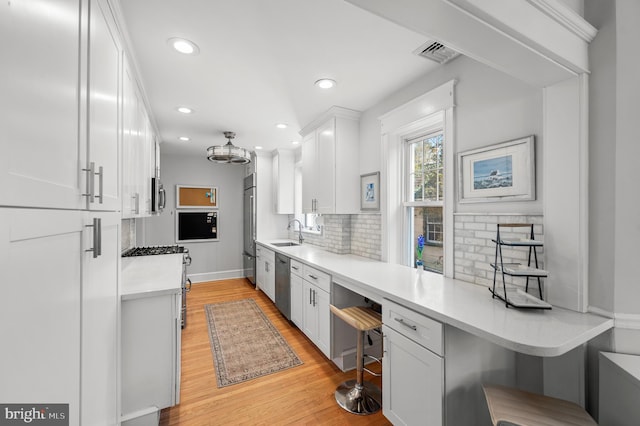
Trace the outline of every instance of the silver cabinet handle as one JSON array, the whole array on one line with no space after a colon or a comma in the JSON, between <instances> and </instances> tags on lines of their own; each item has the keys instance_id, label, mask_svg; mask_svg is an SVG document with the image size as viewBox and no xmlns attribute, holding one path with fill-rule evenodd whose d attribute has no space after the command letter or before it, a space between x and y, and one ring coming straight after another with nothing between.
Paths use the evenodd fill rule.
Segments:
<instances>
[{"instance_id":1,"label":"silver cabinet handle","mask_svg":"<svg viewBox=\"0 0 640 426\"><path fill-rule=\"evenodd\" d=\"M93 258L96 258L101 255L101 218L93 218L93 225L87 225L85 226L93 228L93 244L94 244L93 248L85 250L87 252L93 252Z\"/></svg>"},{"instance_id":2,"label":"silver cabinet handle","mask_svg":"<svg viewBox=\"0 0 640 426\"><path fill-rule=\"evenodd\" d=\"M132 195L133 205L133 213L135 214L139 214L139 195L140 194L136 193Z\"/></svg>"},{"instance_id":3,"label":"silver cabinet handle","mask_svg":"<svg viewBox=\"0 0 640 426\"><path fill-rule=\"evenodd\" d=\"M99 195L98 195L94 197L99 199L99 203L102 204L103 202L103 175L104 177L103 170L103 166L98 167L98 173L95 174L98 175L98 189Z\"/></svg>"},{"instance_id":4,"label":"silver cabinet handle","mask_svg":"<svg viewBox=\"0 0 640 426\"><path fill-rule=\"evenodd\" d=\"M309 304L312 304L312 290L310 287L309 292L310 297Z\"/></svg>"},{"instance_id":5,"label":"silver cabinet handle","mask_svg":"<svg viewBox=\"0 0 640 426\"><path fill-rule=\"evenodd\" d=\"M402 325L415 331L417 330L417 327L415 325L411 325L407 323L405 323L403 319L397 318L393 318Z\"/></svg>"},{"instance_id":6,"label":"silver cabinet handle","mask_svg":"<svg viewBox=\"0 0 640 426\"><path fill-rule=\"evenodd\" d=\"M308 274L309 277L315 280L319 279L318 278L318 277L311 274Z\"/></svg>"},{"instance_id":7,"label":"silver cabinet handle","mask_svg":"<svg viewBox=\"0 0 640 426\"><path fill-rule=\"evenodd\" d=\"M316 297L317 293L316 290L313 290L313 305L315 308L316 304Z\"/></svg>"},{"instance_id":8,"label":"silver cabinet handle","mask_svg":"<svg viewBox=\"0 0 640 426\"><path fill-rule=\"evenodd\" d=\"M95 198L95 178L94 180L95 172L95 163L90 161L89 168L84 168L81 170L87 172L86 183L87 193L81 195L89 198L89 203L93 203Z\"/></svg>"},{"instance_id":9,"label":"silver cabinet handle","mask_svg":"<svg viewBox=\"0 0 640 426\"><path fill-rule=\"evenodd\" d=\"M296 270L300 269L299 268L295 266L291 266L292 269Z\"/></svg>"},{"instance_id":10,"label":"silver cabinet handle","mask_svg":"<svg viewBox=\"0 0 640 426\"><path fill-rule=\"evenodd\" d=\"M159 195L158 206L159 210L161 210L165 208L166 206L166 192L164 188L160 189L159 192L158 197Z\"/></svg>"}]
</instances>

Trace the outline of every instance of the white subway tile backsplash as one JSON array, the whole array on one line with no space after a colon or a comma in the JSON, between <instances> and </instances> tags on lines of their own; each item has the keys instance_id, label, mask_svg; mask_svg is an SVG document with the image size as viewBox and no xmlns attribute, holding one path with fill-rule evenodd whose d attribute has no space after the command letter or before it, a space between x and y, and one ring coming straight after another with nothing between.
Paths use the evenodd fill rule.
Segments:
<instances>
[{"instance_id":1,"label":"white subway tile backsplash","mask_svg":"<svg viewBox=\"0 0 640 426\"><path fill-rule=\"evenodd\" d=\"M465 214L454 215L454 270L455 278L486 286L492 286L494 270L489 264L494 262L496 246L492 241L496 236L497 223L534 223L534 231L536 240L544 241L543 226L543 215ZM504 263L521 263L526 264L528 260L528 247L516 248L503 246L502 251ZM530 228L512 228L500 233L502 239L528 238L530 232ZM505 276L506 282L524 288L526 282L525 278ZM544 268L544 249L538 246L537 251L539 268ZM537 280L530 279L530 286L537 290ZM501 285L501 275L497 282Z\"/></svg>"}]
</instances>

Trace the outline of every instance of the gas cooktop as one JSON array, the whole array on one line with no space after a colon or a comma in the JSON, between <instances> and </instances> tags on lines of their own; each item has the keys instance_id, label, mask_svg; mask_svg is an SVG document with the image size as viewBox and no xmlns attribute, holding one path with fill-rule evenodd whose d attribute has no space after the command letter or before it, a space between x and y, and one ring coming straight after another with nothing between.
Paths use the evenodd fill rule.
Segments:
<instances>
[{"instance_id":1,"label":"gas cooktop","mask_svg":"<svg viewBox=\"0 0 640 426\"><path fill-rule=\"evenodd\" d=\"M122 253L122 257L143 256L150 255L173 254L180 253L184 253L185 250L183 246L173 245L166 246L158 246L136 247L128 250Z\"/></svg>"}]
</instances>

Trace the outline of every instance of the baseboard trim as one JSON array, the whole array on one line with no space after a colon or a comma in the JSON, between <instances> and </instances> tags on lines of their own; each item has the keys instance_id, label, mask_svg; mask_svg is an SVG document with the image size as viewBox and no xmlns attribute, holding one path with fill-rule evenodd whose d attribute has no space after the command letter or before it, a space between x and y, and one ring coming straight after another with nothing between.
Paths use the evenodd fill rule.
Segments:
<instances>
[{"instance_id":1,"label":"baseboard trim","mask_svg":"<svg viewBox=\"0 0 640 426\"><path fill-rule=\"evenodd\" d=\"M226 279L245 278L244 269L238 269L236 270L232 270L212 272L202 273L188 274L188 278L194 283L198 283L202 282L222 280Z\"/></svg>"}]
</instances>

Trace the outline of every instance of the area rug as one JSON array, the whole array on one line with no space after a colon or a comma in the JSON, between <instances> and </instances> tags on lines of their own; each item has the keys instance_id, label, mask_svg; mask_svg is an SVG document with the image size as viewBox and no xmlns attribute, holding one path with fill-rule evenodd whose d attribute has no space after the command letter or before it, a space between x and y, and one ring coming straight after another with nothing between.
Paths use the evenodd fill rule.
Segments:
<instances>
[{"instance_id":1,"label":"area rug","mask_svg":"<svg viewBox=\"0 0 640 426\"><path fill-rule=\"evenodd\" d=\"M301 365L301 361L280 333L269 320L253 299L244 299L236 301L208 304L204 306L209 330L209 336L214 362L218 388L239 383Z\"/></svg>"}]
</instances>

